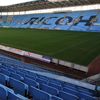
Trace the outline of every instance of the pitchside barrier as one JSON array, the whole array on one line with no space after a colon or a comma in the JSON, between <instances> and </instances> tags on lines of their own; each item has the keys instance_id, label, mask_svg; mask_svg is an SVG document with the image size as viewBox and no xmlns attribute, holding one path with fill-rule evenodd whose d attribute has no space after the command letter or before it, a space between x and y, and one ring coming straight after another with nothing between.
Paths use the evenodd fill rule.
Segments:
<instances>
[{"instance_id":1,"label":"pitchside barrier","mask_svg":"<svg viewBox=\"0 0 100 100\"><path fill-rule=\"evenodd\" d=\"M72 68L76 69L81 71L88 72L88 67L81 65L76 64L71 62L61 60L54 58L52 60L53 63L58 64Z\"/></svg>"},{"instance_id":2,"label":"pitchside barrier","mask_svg":"<svg viewBox=\"0 0 100 100\"><path fill-rule=\"evenodd\" d=\"M25 51L23 50L18 49L6 46L2 45L0 45L0 49L6 51L17 54L23 56L29 57L43 61L49 63L51 62L57 64L68 67L82 71L87 72L88 72L88 67L80 65L66 61L61 60L54 58L53 58L46 56L34 53Z\"/></svg>"}]
</instances>

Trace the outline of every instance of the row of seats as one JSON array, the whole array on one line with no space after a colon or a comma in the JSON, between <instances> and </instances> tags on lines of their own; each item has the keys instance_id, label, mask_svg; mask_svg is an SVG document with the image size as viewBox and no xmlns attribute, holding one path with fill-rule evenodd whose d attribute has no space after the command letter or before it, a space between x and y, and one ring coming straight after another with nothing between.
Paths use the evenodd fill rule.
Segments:
<instances>
[{"instance_id":1,"label":"row of seats","mask_svg":"<svg viewBox=\"0 0 100 100\"><path fill-rule=\"evenodd\" d=\"M32 73L30 74L32 75L25 75L24 77L24 73L23 75L19 70L18 73L12 73L13 69L12 71L11 69L8 71L4 69L2 67L0 72L4 74L0 74L0 83L4 84L5 86L8 82L9 84L7 85L11 85L9 86L13 87L14 90L17 90L15 91L19 93L24 96L26 95L24 94L29 94L25 92L28 91L28 85L29 87L32 86L36 88L38 88L46 92L56 96L61 92L58 92L63 90L65 93L69 93L75 95L76 95L81 98L81 96L88 94L86 98L93 98L92 95L93 95L91 91L90 93L89 90L84 90L86 89L82 90L80 88L80 91L84 92L82 93L84 94L80 93L79 94L79 89L78 92L74 86L73 88L71 85L64 84L66 85L64 87L60 86L62 85L60 84L64 82L60 82L55 80L50 80L50 82L48 82L48 79L42 76L43 77L39 76L40 77L36 78L36 75ZM8 78L10 75L10 77L14 77L12 78ZM9 81L9 82L6 81L10 80ZM19 90L21 89L22 91ZM7 76L8 74L9 76ZM11 71L11 74L10 72Z\"/></svg>"},{"instance_id":2,"label":"row of seats","mask_svg":"<svg viewBox=\"0 0 100 100\"><path fill-rule=\"evenodd\" d=\"M38 71L45 72L45 70L40 68L40 67L41 66L37 65L33 64L35 65L24 63L18 60L10 58L8 59L9 58L3 55L0 55L0 62L3 63L3 61L6 65L6 67L9 63L10 65L11 66L18 67L18 66L22 68L28 68L26 69ZM9 67L9 66L8 65L8 67ZM47 73L47 70L46 71Z\"/></svg>"},{"instance_id":3,"label":"row of seats","mask_svg":"<svg viewBox=\"0 0 100 100\"><path fill-rule=\"evenodd\" d=\"M12 89L14 91L13 93L13 97L16 96L17 96L16 99L19 96L20 98L22 95L23 99L24 97L29 99L36 100L79 100L96 100L96 98L94 94L95 91L93 91L89 89L84 88L73 84L63 82L58 80L52 79L48 77L37 74L33 72L31 71L33 70L27 70L26 66L24 69L24 64L23 62L23 67L20 66L20 62L13 61L15 63L16 63L14 67L12 61L9 63L8 63L4 61L8 61L7 59L11 60L9 59L11 58L7 58L3 57L3 60L0 60L0 83L8 88ZM9 95L4 96L7 97L9 97ZM2 98L0 96L0 98L1 100ZM15 100L15 99L11 99L11 100ZM4 100L6 100L7 99L2 99ZM2 91L1 89L0 91ZM8 92L7 94L9 94Z\"/></svg>"},{"instance_id":4,"label":"row of seats","mask_svg":"<svg viewBox=\"0 0 100 100\"><path fill-rule=\"evenodd\" d=\"M85 11L71 12L62 13L52 14L37 14L21 15L12 16L11 15L12 21L11 19L9 23L7 19L11 16L3 16L2 16L0 20L0 23L1 27L4 26L18 28L29 28L46 29L53 29L66 30L83 31L87 31L100 32L100 17L99 10L93 10L89 11Z\"/></svg>"},{"instance_id":5,"label":"row of seats","mask_svg":"<svg viewBox=\"0 0 100 100\"><path fill-rule=\"evenodd\" d=\"M19 94L15 94L13 90L1 84L0 85L0 100L27 100L29 99Z\"/></svg>"}]
</instances>

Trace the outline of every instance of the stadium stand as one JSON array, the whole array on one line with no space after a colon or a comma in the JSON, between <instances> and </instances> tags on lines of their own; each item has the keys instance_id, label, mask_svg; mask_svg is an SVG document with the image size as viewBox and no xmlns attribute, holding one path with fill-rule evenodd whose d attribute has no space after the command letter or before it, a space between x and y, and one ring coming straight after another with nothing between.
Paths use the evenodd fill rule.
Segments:
<instances>
[{"instance_id":1,"label":"stadium stand","mask_svg":"<svg viewBox=\"0 0 100 100\"><path fill-rule=\"evenodd\" d=\"M48 77L48 75L44 76L38 73L39 72L43 71L39 68L34 68L35 65L26 64L26 63L10 58L3 55L0 55L0 99L3 100L38 100L97 100L97 96L95 92L97 91L90 89L79 86L74 84L74 80L72 85L71 83L67 83L63 81L58 80ZM12 76L12 72L14 70L13 74ZM34 73L35 70L37 73ZM32 67L29 67L30 66ZM30 68L32 69L29 69ZM44 71L45 73L45 70Z\"/></svg>"},{"instance_id":2,"label":"stadium stand","mask_svg":"<svg viewBox=\"0 0 100 100\"><path fill-rule=\"evenodd\" d=\"M90 11L86 11L70 12L65 13L51 14L36 14L24 15L8 16L3 16L1 17L2 21L1 20L0 25L6 27L23 28L32 28L43 29L62 30L83 31L99 32L100 30L100 17L99 10L92 10Z\"/></svg>"},{"instance_id":3,"label":"stadium stand","mask_svg":"<svg viewBox=\"0 0 100 100\"><path fill-rule=\"evenodd\" d=\"M78 81L78 80L66 77L61 74L61 75L53 71L53 72L43 69L40 65L30 64L11 58L7 56L3 55L0 54L0 100L100 100L100 87L95 84L86 83L82 81ZM1 27L18 28L26 28L39 29L60 30L78 31L93 32L100 32L100 10L98 9L96 10L72 11L71 10L67 12L66 11L58 12L55 11L51 13L33 14L20 14L20 11L24 11L45 9L54 8L71 7L85 5L96 4L100 3L100 0L49 0L34 0L36 1L27 2L8 6L4 6L0 7L0 29ZM18 10L19 14L14 16L14 12L17 12ZM7 12L7 14L9 15L3 15L2 12ZM8 14L9 12L13 12L12 16Z\"/></svg>"}]
</instances>

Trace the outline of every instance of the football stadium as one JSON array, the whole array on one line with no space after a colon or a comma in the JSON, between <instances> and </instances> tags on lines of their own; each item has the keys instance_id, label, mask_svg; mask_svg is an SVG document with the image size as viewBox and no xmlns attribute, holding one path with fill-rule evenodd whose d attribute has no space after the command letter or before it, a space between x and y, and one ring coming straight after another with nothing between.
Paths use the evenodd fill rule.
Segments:
<instances>
[{"instance_id":1,"label":"football stadium","mask_svg":"<svg viewBox=\"0 0 100 100\"><path fill-rule=\"evenodd\" d=\"M0 6L0 100L100 100L100 0L31 0L29 1L25 1L21 3L17 3L13 4Z\"/></svg>"}]
</instances>

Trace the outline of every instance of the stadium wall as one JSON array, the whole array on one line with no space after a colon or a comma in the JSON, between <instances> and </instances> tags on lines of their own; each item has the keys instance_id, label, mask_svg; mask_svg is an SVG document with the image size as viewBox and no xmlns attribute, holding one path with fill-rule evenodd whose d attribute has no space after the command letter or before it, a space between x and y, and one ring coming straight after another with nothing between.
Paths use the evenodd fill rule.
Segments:
<instances>
[{"instance_id":1,"label":"stadium wall","mask_svg":"<svg viewBox=\"0 0 100 100\"><path fill-rule=\"evenodd\" d=\"M88 70L88 74L87 72L88 76L90 76L100 73L100 55L96 57L88 66L89 72Z\"/></svg>"}]
</instances>

